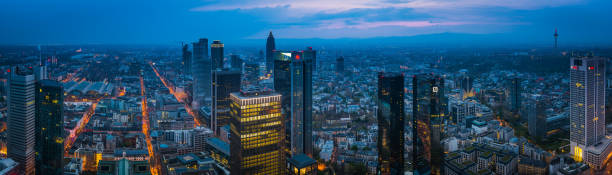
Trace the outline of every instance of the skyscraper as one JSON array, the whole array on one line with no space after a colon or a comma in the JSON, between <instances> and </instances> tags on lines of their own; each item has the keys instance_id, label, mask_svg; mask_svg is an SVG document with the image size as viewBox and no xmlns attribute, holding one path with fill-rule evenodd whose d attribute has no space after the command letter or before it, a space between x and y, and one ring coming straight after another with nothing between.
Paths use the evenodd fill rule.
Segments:
<instances>
[{"instance_id":1,"label":"skyscraper","mask_svg":"<svg viewBox=\"0 0 612 175\"><path fill-rule=\"evenodd\" d=\"M431 74L420 74L414 76L412 81L413 95L413 142L414 144L412 153L412 164L414 172L420 174L431 172L431 174L441 174L441 169L443 154L443 149L441 143L443 134L445 113L444 80L439 76Z\"/></svg>"},{"instance_id":2,"label":"skyscraper","mask_svg":"<svg viewBox=\"0 0 612 175\"><path fill-rule=\"evenodd\" d=\"M37 154L36 172L44 172L44 174L50 174L61 175L63 171L63 138L64 134L63 121L63 101L64 93L61 83L53 80L41 80L36 83L36 91L35 99L36 117L35 121L36 129L36 142L35 146Z\"/></svg>"},{"instance_id":3,"label":"skyscraper","mask_svg":"<svg viewBox=\"0 0 612 175\"><path fill-rule=\"evenodd\" d=\"M283 118L281 114L281 94L265 91L254 91L246 90L241 92L231 93L230 97L231 101L231 116L230 123L231 127L230 142L230 169L231 174L262 174L279 175L285 173L285 167L286 163L283 140L284 136L284 127Z\"/></svg>"},{"instance_id":4,"label":"skyscraper","mask_svg":"<svg viewBox=\"0 0 612 175\"><path fill-rule=\"evenodd\" d=\"M25 174L30 175L35 174L35 90L35 76L33 70L20 67L12 67L9 79L8 109L7 130L7 155L19 163L20 168Z\"/></svg>"},{"instance_id":5,"label":"skyscraper","mask_svg":"<svg viewBox=\"0 0 612 175\"><path fill-rule=\"evenodd\" d=\"M212 70L215 70L219 68L223 68L224 66L224 44L222 43L218 40L214 40L212 44L211 45L211 57L213 65L212 66Z\"/></svg>"},{"instance_id":6,"label":"skyscraper","mask_svg":"<svg viewBox=\"0 0 612 175\"><path fill-rule=\"evenodd\" d=\"M404 75L397 73L381 73L378 74L378 91L377 108L378 128L378 140L377 144L378 152L378 170L381 175L397 175L404 174L404 123L405 112L404 111Z\"/></svg>"},{"instance_id":7,"label":"skyscraper","mask_svg":"<svg viewBox=\"0 0 612 175\"><path fill-rule=\"evenodd\" d=\"M183 71L185 75L189 75L191 74L192 66L192 54L189 50L189 48L188 44L184 44L182 48L182 55L183 61L182 59L183 65Z\"/></svg>"},{"instance_id":8,"label":"skyscraper","mask_svg":"<svg viewBox=\"0 0 612 175\"><path fill-rule=\"evenodd\" d=\"M536 137L542 138L545 136L547 129L546 120L547 116L545 112L546 108L546 101L543 96L538 95L534 95L525 102L529 105L525 105L527 113L528 123L528 131L531 136Z\"/></svg>"},{"instance_id":9,"label":"skyscraper","mask_svg":"<svg viewBox=\"0 0 612 175\"><path fill-rule=\"evenodd\" d=\"M281 51L274 51L274 89L283 96L282 102L283 115L285 115L287 138L287 142L290 154L294 155L302 153L312 157L312 71L313 67L312 62L316 54L313 50L308 51L293 51L289 52Z\"/></svg>"},{"instance_id":10,"label":"skyscraper","mask_svg":"<svg viewBox=\"0 0 612 175\"><path fill-rule=\"evenodd\" d=\"M274 63L274 59L273 52L275 49L275 40L272 34L272 32L270 32L268 37L266 41L266 61L265 59L266 65L266 72L270 73L273 69Z\"/></svg>"},{"instance_id":11,"label":"skyscraper","mask_svg":"<svg viewBox=\"0 0 612 175\"><path fill-rule=\"evenodd\" d=\"M237 55L234 54L230 56L230 59L231 67L234 68L241 70L242 70L242 68L243 60L239 57L241 56Z\"/></svg>"},{"instance_id":12,"label":"skyscraper","mask_svg":"<svg viewBox=\"0 0 612 175\"><path fill-rule=\"evenodd\" d=\"M610 139L605 137L605 91L606 61L603 57L585 56L583 57L574 57L570 59L570 131L570 139L571 153L577 161L585 161L592 167L597 169L602 168L605 158L609 156L612 147Z\"/></svg>"},{"instance_id":13,"label":"skyscraper","mask_svg":"<svg viewBox=\"0 0 612 175\"><path fill-rule=\"evenodd\" d=\"M336 59L336 73L339 74L343 74L344 72L344 62L345 60L343 56L341 56Z\"/></svg>"},{"instance_id":14,"label":"skyscraper","mask_svg":"<svg viewBox=\"0 0 612 175\"><path fill-rule=\"evenodd\" d=\"M508 101L509 109L514 112L518 112L520 109L522 101L521 92L521 79L517 77L515 77L508 80L507 85L507 92L509 100Z\"/></svg>"},{"instance_id":15,"label":"skyscraper","mask_svg":"<svg viewBox=\"0 0 612 175\"><path fill-rule=\"evenodd\" d=\"M211 67L212 69L211 61L208 56L208 39L202 38L197 43L193 43L193 63L192 67L193 75L193 94L192 106L197 109L203 105L207 105L206 98L210 97L211 89Z\"/></svg>"},{"instance_id":16,"label":"skyscraper","mask_svg":"<svg viewBox=\"0 0 612 175\"><path fill-rule=\"evenodd\" d=\"M248 84L255 85L259 82L256 81L258 81L260 73L260 64L254 63L248 63L244 65L244 74L245 80Z\"/></svg>"},{"instance_id":17,"label":"skyscraper","mask_svg":"<svg viewBox=\"0 0 612 175\"><path fill-rule=\"evenodd\" d=\"M213 81L212 82L212 104L211 113L212 117L210 122L211 124L210 128L218 135L220 128L225 125L229 124L230 112L230 93L235 92L239 92L241 87L241 72L237 69L218 69L212 72Z\"/></svg>"}]
</instances>

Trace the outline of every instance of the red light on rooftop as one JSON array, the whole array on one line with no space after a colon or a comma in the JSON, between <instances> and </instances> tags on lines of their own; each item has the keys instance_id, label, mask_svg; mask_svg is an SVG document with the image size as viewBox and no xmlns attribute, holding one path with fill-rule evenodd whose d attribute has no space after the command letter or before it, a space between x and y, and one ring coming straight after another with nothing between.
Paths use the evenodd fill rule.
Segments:
<instances>
[{"instance_id":1,"label":"red light on rooftop","mask_svg":"<svg viewBox=\"0 0 612 175\"><path fill-rule=\"evenodd\" d=\"M572 66L571 69L577 70L577 66Z\"/></svg>"},{"instance_id":2,"label":"red light on rooftop","mask_svg":"<svg viewBox=\"0 0 612 175\"><path fill-rule=\"evenodd\" d=\"M10 73L11 71L11 69L7 69L7 72Z\"/></svg>"},{"instance_id":3,"label":"red light on rooftop","mask_svg":"<svg viewBox=\"0 0 612 175\"><path fill-rule=\"evenodd\" d=\"M595 67L591 66L587 68L590 70L594 70L594 68Z\"/></svg>"},{"instance_id":4,"label":"red light on rooftop","mask_svg":"<svg viewBox=\"0 0 612 175\"><path fill-rule=\"evenodd\" d=\"M296 55L295 59L298 60L300 59L300 55Z\"/></svg>"}]
</instances>

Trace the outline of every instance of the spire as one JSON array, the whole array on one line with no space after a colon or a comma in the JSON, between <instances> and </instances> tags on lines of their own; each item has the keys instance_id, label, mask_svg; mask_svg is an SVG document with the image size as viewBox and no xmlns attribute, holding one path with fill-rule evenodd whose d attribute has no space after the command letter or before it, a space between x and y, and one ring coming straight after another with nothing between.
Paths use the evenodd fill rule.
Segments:
<instances>
[{"instance_id":1,"label":"spire","mask_svg":"<svg viewBox=\"0 0 612 175\"><path fill-rule=\"evenodd\" d=\"M273 35L271 30L269 33L269 37L268 35L269 38L273 38Z\"/></svg>"}]
</instances>

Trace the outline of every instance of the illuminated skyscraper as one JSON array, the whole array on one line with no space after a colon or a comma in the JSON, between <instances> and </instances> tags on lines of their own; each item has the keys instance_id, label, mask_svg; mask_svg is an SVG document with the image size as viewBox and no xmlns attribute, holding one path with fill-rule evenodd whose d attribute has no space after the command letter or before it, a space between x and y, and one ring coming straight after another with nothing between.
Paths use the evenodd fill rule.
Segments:
<instances>
[{"instance_id":1,"label":"illuminated skyscraper","mask_svg":"<svg viewBox=\"0 0 612 175\"><path fill-rule=\"evenodd\" d=\"M36 83L36 104L36 125L36 148L37 156L36 160L37 172L44 172L44 174L50 174L61 175L63 171L63 146L64 142L63 111L63 102L64 92L61 83L53 80L41 80Z\"/></svg>"},{"instance_id":2,"label":"illuminated skyscraper","mask_svg":"<svg viewBox=\"0 0 612 175\"><path fill-rule=\"evenodd\" d=\"M218 135L220 128L225 125L229 124L230 112L230 93L235 92L239 92L241 87L241 72L237 69L218 69L212 72L212 102L210 128Z\"/></svg>"},{"instance_id":3,"label":"illuminated skyscraper","mask_svg":"<svg viewBox=\"0 0 612 175\"><path fill-rule=\"evenodd\" d=\"M212 70L215 70L219 68L223 68L224 66L224 44L222 43L218 40L214 40L212 44L211 42L211 52L212 66Z\"/></svg>"},{"instance_id":4,"label":"illuminated skyscraper","mask_svg":"<svg viewBox=\"0 0 612 175\"><path fill-rule=\"evenodd\" d=\"M584 161L596 169L600 169L603 165L605 158L609 156L612 151L612 141L606 136L605 121L605 99L606 61L603 57L585 56L583 57L574 57L570 59L570 120L570 139L571 153L576 161Z\"/></svg>"},{"instance_id":5,"label":"illuminated skyscraper","mask_svg":"<svg viewBox=\"0 0 612 175\"><path fill-rule=\"evenodd\" d=\"M283 118L281 114L281 94L266 91L244 91L240 92L231 93L230 97L231 101L231 112L230 126L231 130L230 139L230 168L231 174L272 175L276 175L285 174L286 159L285 158L283 138L284 138L284 127Z\"/></svg>"},{"instance_id":6,"label":"illuminated skyscraper","mask_svg":"<svg viewBox=\"0 0 612 175\"><path fill-rule=\"evenodd\" d=\"M274 67L274 88L276 92L280 93L283 97L282 101L283 115L285 115L287 140L287 146L291 155L301 154L305 154L312 157L312 80L313 60L316 54L312 49L308 51L294 51L290 52L280 51L274 51L275 56Z\"/></svg>"},{"instance_id":7,"label":"illuminated skyscraper","mask_svg":"<svg viewBox=\"0 0 612 175\"><path fill-rule=\"evenodd\" d=\"M275 49L275 40L272 34L272 32L270 32L268 37L266 41L266 61L265 59L266 65L266 70L269 74L273 69L274 63L274 59L273 52Z\"/></svg>"},{"instance_id":8,"label":"illuminated skyscraper","mask_svg":"<svg viewBox=\"0 0 612 175\"><path fill-rule=\"evenodd\" d=\"M441 174L441 169L443 154L443 149L441 143L444 126L445 109L444 105L445 101L444 92L444 79L438 76L429 74L414 75L412 84L413 92L413 142L414 144L412 153L413 169L415 173L420 174L431 172L431 174Z\"/></svg>"},{"instance_id":9,"label":"illuminated skyscraper","mask_svg":"<svg viewBox=\"0 0 612 175\"><path fill-rule=\"evenodd\" d=\"M191 74L192 66L192 52L189 51L189 47L186 43L182 48L183 67L183 71L185 75L189 75Z\"/></svg>"},{"instance_id":10,"label":"illuminated skyscraper","mask_svg":"<svg viewBox=\"0 0 612 175\"><path fill-rule=\"evenodd\" d=\"M193 82L193 99L192 106L197 109L202 106L207 104L206 99L208 97L210 97L211 89L211 67L212 69L211 61L208 56L208 39L202 38L197 43L193 43L193 57L192 64Z\"/></svg>"},{"instance_id":11,"label":"illuminated skyscraper","mask_svg":"<svg viewBox=\"0 0 612 175\"><path fill-rule=\"evenodd\" d=\"M20 67L13 67L11 70L9 80L8 108L7 131L7 153L8 157L13 159L18 162L20 167L19 169L27 175L31 175L35 174L35 91L35 76L33 70Z\"/></svg>"},{"instance_id":12,"label":"illuminated skyscraper","mask_svg":"<svg viewBox=\"0 0 612 175\"><path fill-rule=\"evenodd\" d=\"M399 175L404 174L404 123L405 112L404 111L404 75L397 73L381 73L378 74L378 98L377 102L378 132L378 140L377 144L378 152L378 170L381 175Z\"/></svg>"}]
</instances>

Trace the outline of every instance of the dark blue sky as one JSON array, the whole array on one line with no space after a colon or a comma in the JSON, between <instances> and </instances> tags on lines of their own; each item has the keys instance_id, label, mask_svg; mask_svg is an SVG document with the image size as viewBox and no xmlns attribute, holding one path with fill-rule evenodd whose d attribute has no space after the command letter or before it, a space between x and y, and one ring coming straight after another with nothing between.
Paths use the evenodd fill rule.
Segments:
<instances>
[{"instance_id":1,"label":"dark blue sky","mask_svg":"<svg viewBox=\"0 0 612 175\"><path fill-rule=\"evenodd\" d=\"M322 39L396 37L400 40L410 36L443 33L478 35L504 42L541 44L550 43L554 29L558 28L561 40L568 45L612 45L612 35L610 31L612 27L612 1L608 0L349 0L171 0L22 0L18 1L6 0L0 2L0 44L175 44L181 41L194 41L200 37L223 40L227 42L239 42L255 39L264 39L271 29L277 38L298 39L323 38ZM449 36L449 42L453 42L454 38Z\"/></svg>"}]
</instances>

